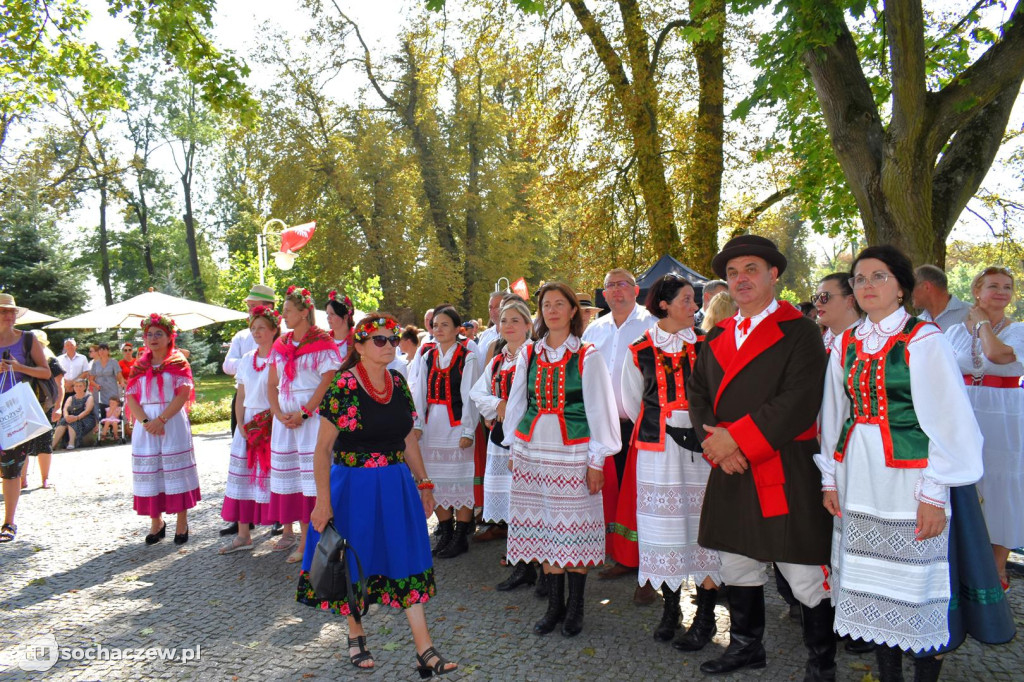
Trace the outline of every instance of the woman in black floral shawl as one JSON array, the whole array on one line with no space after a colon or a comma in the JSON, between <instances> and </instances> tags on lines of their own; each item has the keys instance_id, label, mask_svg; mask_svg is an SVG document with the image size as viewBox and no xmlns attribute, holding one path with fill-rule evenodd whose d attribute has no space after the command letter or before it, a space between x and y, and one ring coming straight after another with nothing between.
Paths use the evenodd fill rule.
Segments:
<instances>
[{"instance_id":1,"label":"woman in black floral shawl","mask_svg":"<svg viewBox=\"0 0 1024 682\"><path fill-rule=\"evenodd\" d=\"M346 602L325 602L316 597L307 576L319 535L330 519L359 555L367 578L370 598L383 606L405 610L416 644L418 669L422 677L450 672L458 667L434 650L422 606L436 593L426 518L434 511L433 483L428 479L412 429L415 412L406 382L398 372L386 370L399 343L399 325L392 316L373 312L355 325L353 349L321 402L319 435L314 460L317 495L307 544L297 594L298 601L348 617L350 661L363 669L375 666L361 623L352 615Z\"/></svg>"}]
</instances>

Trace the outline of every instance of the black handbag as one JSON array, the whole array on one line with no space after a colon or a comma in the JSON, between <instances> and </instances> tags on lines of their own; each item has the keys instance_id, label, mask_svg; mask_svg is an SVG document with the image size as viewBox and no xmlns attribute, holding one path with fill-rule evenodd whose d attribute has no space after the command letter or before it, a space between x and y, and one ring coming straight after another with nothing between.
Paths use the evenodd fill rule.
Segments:
<instances>
[{"instance_id":1,"label":"black handbag","mask_svg":"<svg viewBox=\"0 0 1024 682\"><path fill-rule=\"evenodd\" d=\"M315 548L309 572L310 582L318 598L329 602L346 601L349 605L351 615L358 621L367 613L369 606L368 591L360 560L354 549L337 530L332 519L326 525ZM353 582L349 555L354 559L357 573Z\"/></svg>"}]
</instances>

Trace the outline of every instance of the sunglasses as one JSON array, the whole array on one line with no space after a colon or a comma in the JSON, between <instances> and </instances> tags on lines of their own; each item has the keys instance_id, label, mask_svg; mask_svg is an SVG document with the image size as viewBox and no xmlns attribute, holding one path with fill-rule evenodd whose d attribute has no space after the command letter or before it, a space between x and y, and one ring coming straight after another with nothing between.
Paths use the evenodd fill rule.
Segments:
<instances>
[{"instance_id":1,"label":"sunglasses","mask_svg":"<svg viewBox=\"0 0 1024 682\"><path fill-rule=\"evenodd\" d=\"M831 295L828 291L825 291L815 294L811 297L810 301L812 305L816 305L819 303L823 304L827 304L831 299Z\"/></svg>"},{"instance_id":2,"label":"sunglasses","mask_svg":"<svg viewBox=\"0 0 1024 682\"><path fill-rule=\"evenodd\" d=\"M370 337L370 339L376 347L381 348L385 347L389 342L393 348L399 345L401 338L397 335L393 335L389 337L380 335L375 335Z\"/></svg>"}]
</instances>

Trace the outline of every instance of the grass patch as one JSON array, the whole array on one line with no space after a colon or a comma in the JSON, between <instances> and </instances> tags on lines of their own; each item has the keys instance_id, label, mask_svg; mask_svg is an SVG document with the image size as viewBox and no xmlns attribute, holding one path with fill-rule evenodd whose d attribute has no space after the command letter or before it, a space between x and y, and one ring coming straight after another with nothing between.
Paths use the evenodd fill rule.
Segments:
<instances>
[{"instance_id":1,"label":"grass patch","mask_svg":"<svg viewBox=\"0 0 1024 682\"><path fill-rule=\"evenodd\" d=\"M230 427L230 420L222 420L200 424L193 424L192 429L192 433L195 435L220 433L228 431Z\"/></svg>"},{"instance_id":2,"label":"grass patch","mask_svg":"<svg viewBox=\"0 0 1024 682\"><path fill-rule=\"evenodd\" d=\"M234 394L235 388L235 378L231 376L220 374L208 376L196 378L195 383L196 402L216 402L226 397L230 398Z\"/></svg>"}]
</instances>

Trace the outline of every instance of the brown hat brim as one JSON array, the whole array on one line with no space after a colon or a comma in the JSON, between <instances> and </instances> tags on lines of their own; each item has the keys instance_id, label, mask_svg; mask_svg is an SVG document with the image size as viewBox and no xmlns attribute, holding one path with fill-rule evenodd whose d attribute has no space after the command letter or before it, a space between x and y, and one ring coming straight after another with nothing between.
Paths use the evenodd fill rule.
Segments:
<instances>
[{"instance_id":1,"label":"brown hat brim","mask_svg":"<svg viewBox=\"0 0 1024 682\"><path fill-rule=\"evenodd\" d=\"M787 260L783 254L777 250L766 246L743 244L724 249L715 256L712 261L712 269L719 278L726 280L726 263L735 258L745 256L753 256L761 258L778 269L778 275L782 275L787 266Z\"/></svg>"}]
</instances>

